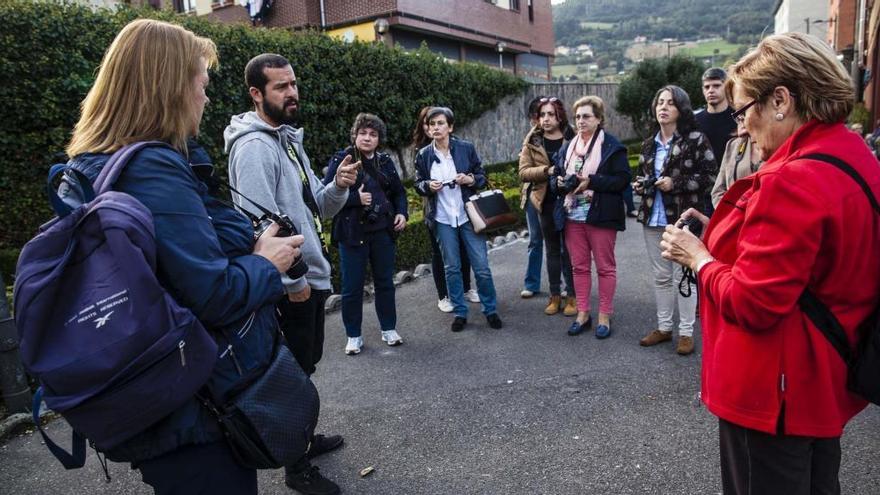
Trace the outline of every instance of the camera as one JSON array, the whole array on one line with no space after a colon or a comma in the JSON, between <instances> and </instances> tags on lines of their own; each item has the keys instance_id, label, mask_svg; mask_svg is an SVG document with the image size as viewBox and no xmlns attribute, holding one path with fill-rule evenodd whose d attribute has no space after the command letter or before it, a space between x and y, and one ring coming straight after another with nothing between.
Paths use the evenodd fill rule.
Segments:
<instances>
[{"instance_id":1,"label":"camera","mask_svg":"<svg viewBox=\"0 0 880 495\"><path fill-rule=\"evenodd\" d=\"M381 206L375 203L371 203L370 205L363 208L363 220L368 223L372 224L378 222L381 218L383 214Z\"/></svg>"},{"instance_id":2,"label":"camera","mask_svg":"<svg viewBox=\"0 0 880 495\"><path fill-rule=\"evenodd\" d=\"M267 213L258 219L255 223L255 230L254 237L256 241L269 227L273 223L277 223L279 227L276 237L287 237L299 234L292 220L286 215L273 214ZM300 253L295 259L286 273L291 279L298 279L305 275L308 271L308 266Z\"/></svg>"},{"instance_id":3,"label":"camera","mask_svg":"<svg viewBox=\"0 0 880 495\"><path fill-rule=\"evenodd\" d=\"M570 193L576 189L580 183L579 179L576 175L572 174L565 177L563 180L562 184L558 185L557 187L560 194L566 195Z\"/></svg>"},{"instance_id":4,"label":"camera","mask_svg":"<svg viewBox=\"0 0 880 495\"><path fill-rule=\"evenodd\" d=\"M703 224L700 220L695 217L690 217L677 223L676 226L680 228L688 227L690 232L695 236L699 238L701 236L703 228Z\"/></svg>"},{"instance_id":5,"label":"camera","mask_svg":"<svg viewBox=\"0 0 880 495\"><path fill-rule=\"evenodd\" d=\"M636 182L643 190L642 194L646 196L655 196L656 187L655 185L657 178L653 176L643 176L641 177L637 177Z\"/></svg>"}]
</instances>

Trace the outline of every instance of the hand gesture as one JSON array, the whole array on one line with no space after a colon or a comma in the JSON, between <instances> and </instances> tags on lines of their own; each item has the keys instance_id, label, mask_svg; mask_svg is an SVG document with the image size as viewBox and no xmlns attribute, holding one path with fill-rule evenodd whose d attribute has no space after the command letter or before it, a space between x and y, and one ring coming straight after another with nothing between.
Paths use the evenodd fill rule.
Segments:
<instances>
[{"instance_id":1,"label":"hand gesture","mask_svg":"<svg viewBox=\"0 0 880 495\"><path fill-rule=\"evenodd\" d=\"M361 163L360 161L352 163L352 159L351 155L347 155L340 164L336 172L335 181L338 188L345 189L355 184L357 177L357 170Z\"/></svg>"},{"instance_id":2,"label":"hand gesture","mask_svg":"<svg viewBox=\"0 0 880 495\"><path fill-rule=\"evenodd\" d=\"M430 190L434 192L438 192L444 187L442 182L434 180L433 180L429 182L429 186Z\"/></svg>"},{"instance_id":3,"label":"hand gesture","mask_svg":"<svg viewBox=\"0 0 880 495\"><path fill-rule=\"evenodd\" d=\"M671 177L661 177L655 182L655 186L662 192L670 192L673 188L673 182Z\"/></svg>"},{"instance_id":4,"label":"hand gesture","mask_svg":"<svg viewBox=\"0 0 880 495\"><path fill-rule=\"evenodd\" d=\"M393 228L395 232L400 232L404 230L406 226L407 221L405 216L401 214L397 214L394 218Z\"/></svg>"},{"instance_id":5,"label":"hand gesture","mask_svg":"<svg viewBox=\"0 0 880 495\"><path fill-rule=\"evenodd\" d=\"M358 190L361 205L366 206L370 206L372 201L372 197L371 193L363 191L365 186L362 184Z\"/></svg>"}]
</instances>

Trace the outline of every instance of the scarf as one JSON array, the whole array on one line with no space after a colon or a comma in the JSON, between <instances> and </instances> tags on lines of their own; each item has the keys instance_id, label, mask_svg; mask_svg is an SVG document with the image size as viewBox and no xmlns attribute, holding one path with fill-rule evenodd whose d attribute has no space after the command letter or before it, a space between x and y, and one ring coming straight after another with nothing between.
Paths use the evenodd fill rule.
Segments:
<instances>
[{"instance_id":1,"label":"scarf","mask_svg":"<svg viewBox=\"0 0 880 495\"><path fill-rule=\"evenodd\" d=\"M564 164L566 175L576 174L580 179L584 179L591 175L595 174L601 162L601 150L604 139L604 131L599 127L596 131L595 141L591 149L589 147L582 156L577 153L578 144L583 143L584 147L588 147L589 143L583 142L579 133L574 140L567 151ZM576 205L577 196L572 191L564 198L564 206L568 212ZM591 189L587 189L579 193L587 202L592 202L593 192Z\"/></svg>"}]
</instances>

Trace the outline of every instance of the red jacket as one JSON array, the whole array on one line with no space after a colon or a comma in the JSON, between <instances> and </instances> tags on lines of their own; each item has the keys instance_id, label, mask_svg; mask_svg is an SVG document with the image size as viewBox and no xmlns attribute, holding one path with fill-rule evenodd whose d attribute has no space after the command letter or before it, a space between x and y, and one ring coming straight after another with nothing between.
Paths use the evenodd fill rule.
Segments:
<instances>
[{"instance_id":1,"label":"red jacket","mask_svg":"<svg viewBox=\"0 0 880 495\"><path fill-rule=\"evenodd\" d=\"M797 158L815 152L837 156L855 168L871 186L876 197L880 198L880 166L861 138L840 124L828 125L812 120L796 131L754 175L737 181L723 197L706 231L705 242L717 262L706 264L700 273L703 341L702 400L713 414L741 426L774 434L784 406L784 434L820 437L839 437L845 424L865 407L867 402L846 391L846 368L839 355L797 306L798 297L808 285L839 319L854 344L856 327L875 307L880 297L880 221L861 189L849 176L827 163Z\"/></svg>"}]
</instances>

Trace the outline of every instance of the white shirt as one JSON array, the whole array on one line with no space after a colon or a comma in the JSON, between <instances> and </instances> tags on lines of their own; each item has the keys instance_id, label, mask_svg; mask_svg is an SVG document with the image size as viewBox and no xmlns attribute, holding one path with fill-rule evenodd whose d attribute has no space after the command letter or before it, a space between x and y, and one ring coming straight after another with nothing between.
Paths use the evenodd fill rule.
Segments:
<instances>
[{"instance_id":1,"label":"white shirt","mask_svg":"<svg viewBox=\"0 0 880 495\"><path fill-rule=\"evenodd\" d=\"M459 189L460 185L456 184L454 188L444 186L437 194L435 218L437 222L452 226L457 227L469 221L464 208L464 203ZM448 151L445 153L433 147L435 154L439 161L432 164L430 170L431 179L445 183L452 181L458 173L451 155Z\"/></svg>"}]
</instances>

